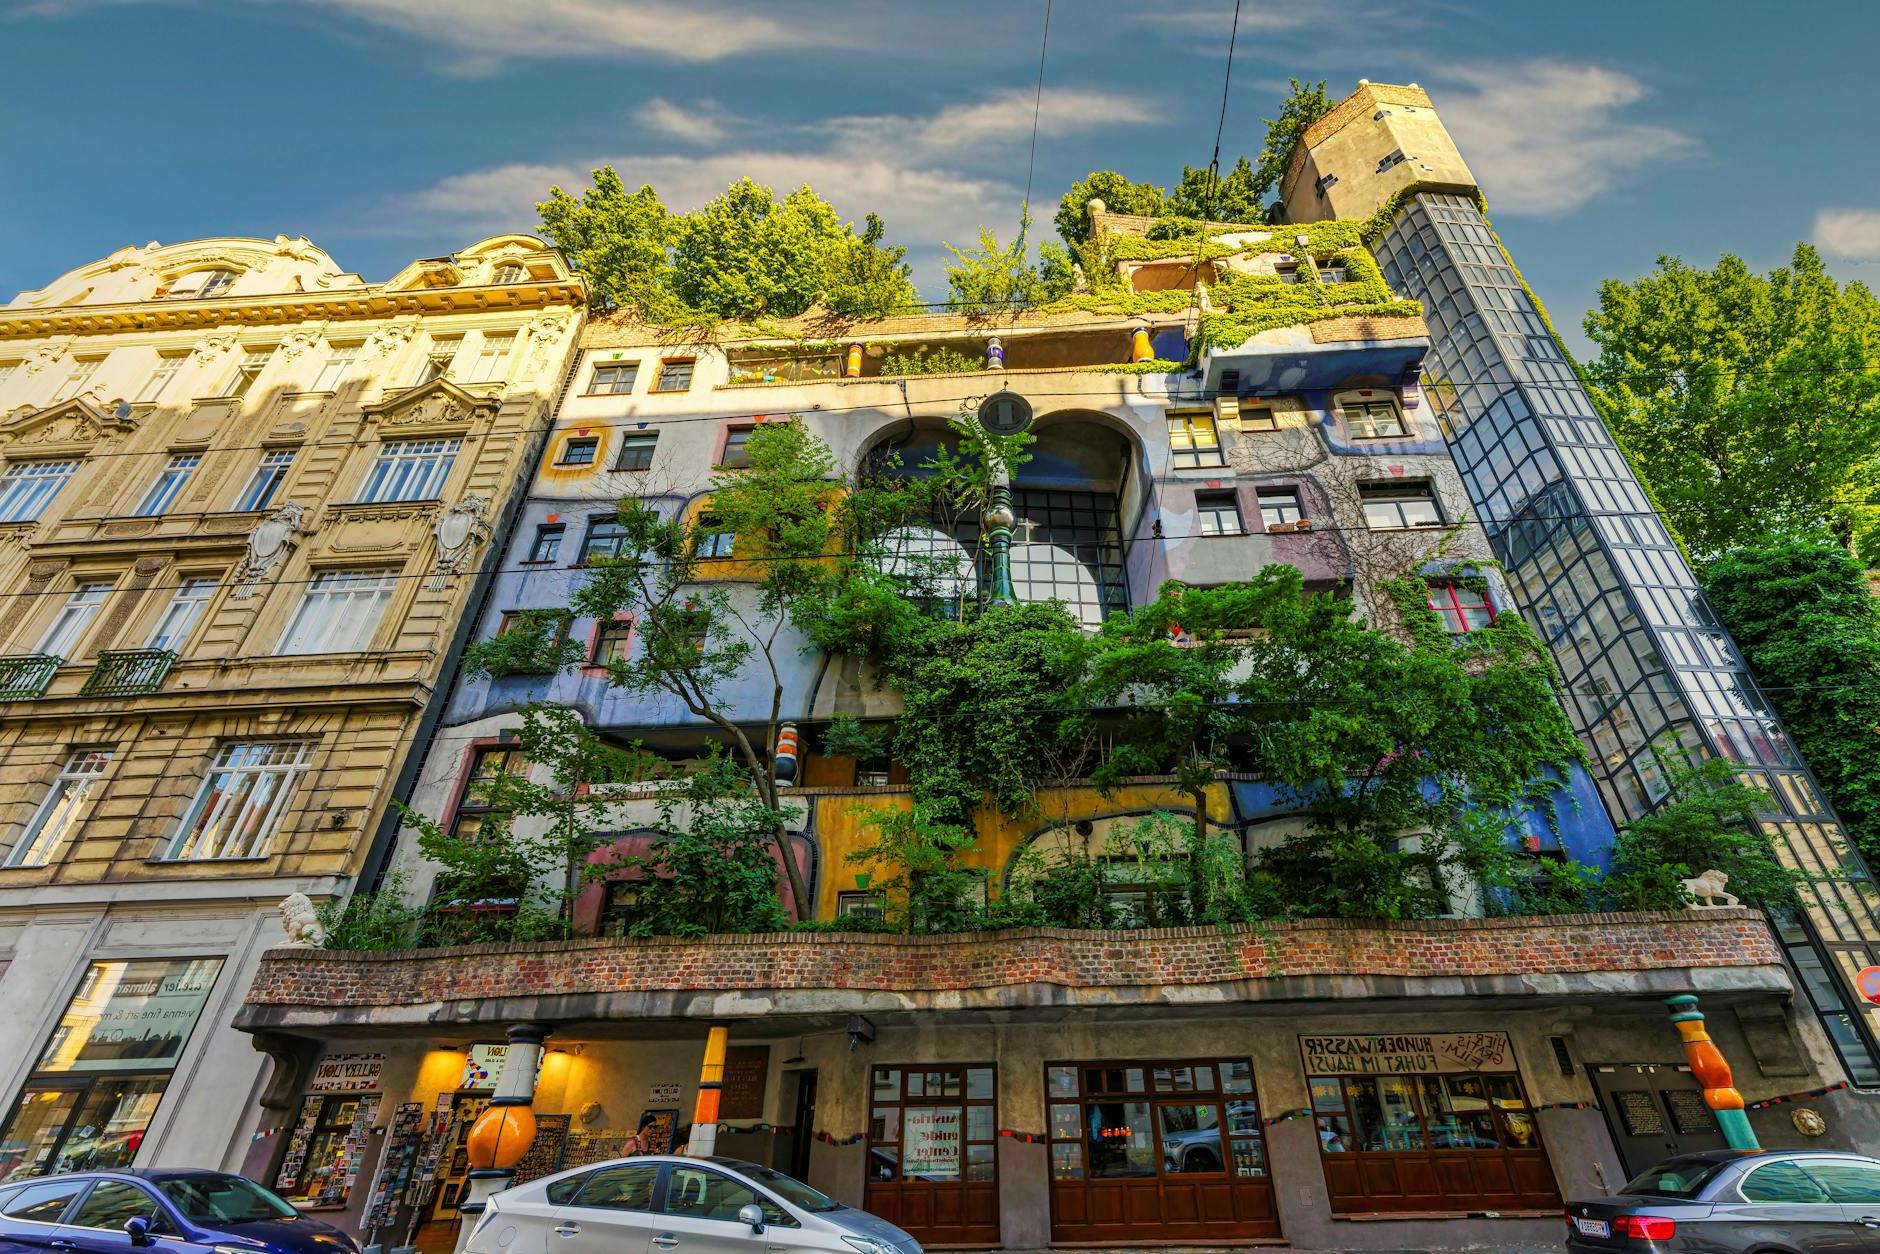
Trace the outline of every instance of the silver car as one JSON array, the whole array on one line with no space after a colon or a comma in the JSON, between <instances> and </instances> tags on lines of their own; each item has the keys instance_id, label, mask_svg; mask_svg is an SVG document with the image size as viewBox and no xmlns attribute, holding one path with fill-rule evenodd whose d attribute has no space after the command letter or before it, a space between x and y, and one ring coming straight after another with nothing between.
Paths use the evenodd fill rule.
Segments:
<instances>
[{"instance_id":1,"label":"silver car","mask_svg":"<svg viewBox=\"0 0 1880 1254\"><path fill-rule=\"evenodd\" d=\"M467 1254L774 1254L791 1251L815 1251L830 1254L923 1254L921 1245L902 1230L873 1215L846 1206L772 1168L733 1159L646 1155L571 1170L494 1194L467 1241Z\"/></svg>"},{"instance_id":2,"label":"silver car","mask_svg":"<svg viewBox=\"0 0 1880 1254\"><path fill-rule=\"evenodd\" d=\"M1779 1150L1737 1151L1702 1151L1670 1159L1628 1182L1617 1195L1566 1203L1567 1249L1578 1254L1656 1251L1672 1254L1869 1254L1880 1251L1880 1160L1848 1152Z\"/></svg>"}]
</instances>

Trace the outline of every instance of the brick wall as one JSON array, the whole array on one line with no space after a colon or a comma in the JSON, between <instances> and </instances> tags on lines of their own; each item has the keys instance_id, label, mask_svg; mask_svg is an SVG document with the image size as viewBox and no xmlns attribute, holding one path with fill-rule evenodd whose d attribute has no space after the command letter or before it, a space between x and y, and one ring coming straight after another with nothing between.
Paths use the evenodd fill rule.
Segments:
<instances>
[{"instance_id":1,"label":"brick wall","mask_svg":"<svg viewBox=\"0 0 1880 1254\"><path fill-rule=\"evenodd\" d=\"M1040 984L1071 988L1147 988L1290 976L1353 975L1392 977L1535 975L1780 965L1781 953L1760 914L1747 908L1678 912L1386 923L1315 920L1221 929L1206 927L1110 933L1041 929L936 937L786 933L679 940L588 939L544 944L488 945L441 950L361 954L281 947L266 954L246 1000L255 1006L392 1007L506 998L663 991L874 990L945 992Z\"/></svg>"}]
</instances>

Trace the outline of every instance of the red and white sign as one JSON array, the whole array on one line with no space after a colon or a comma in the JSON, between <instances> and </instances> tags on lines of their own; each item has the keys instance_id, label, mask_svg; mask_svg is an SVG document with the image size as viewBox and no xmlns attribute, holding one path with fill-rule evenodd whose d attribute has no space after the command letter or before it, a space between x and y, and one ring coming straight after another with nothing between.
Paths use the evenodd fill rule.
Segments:
<instances>
[{"instance_id":1,"label":"red and white sign","mask_svg":"<svg viewBox=\"0 0 1880 1254\"><path fill-rule=\"evenodd\" d=\"M1880 966L1868 966L1857 973L1856 982L1862 996L1871 1003L1880 1004Z\"/></svg>"}]
</instances>

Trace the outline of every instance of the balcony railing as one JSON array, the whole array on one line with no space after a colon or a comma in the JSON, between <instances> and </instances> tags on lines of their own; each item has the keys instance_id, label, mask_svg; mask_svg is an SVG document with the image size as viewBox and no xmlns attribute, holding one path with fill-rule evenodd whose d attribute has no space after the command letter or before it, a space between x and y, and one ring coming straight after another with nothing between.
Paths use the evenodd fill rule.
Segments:
<instances>
[{"instance_id":1,"label":"balcony railing","mask_svg":"<svg viewBox=\"0 0 1880 1254\"><path fill-rule=\"evenodd\" d=\"M0 656L0 701L36 699L45 692L63 659L55 655L34 653L30 654Z\"/></svg>"},{"instance_id":2,"label":"balcony railing","mask_svg":"<svg viewBox=\"0 0 1880 1254\"><path fill-rule=\"evenodd\" d=\"M96 664L81 688L80 696L111 696L143 694L158 691L178 656L174 651L163 649L101 651Z\"/></svg>"}]
</instances>

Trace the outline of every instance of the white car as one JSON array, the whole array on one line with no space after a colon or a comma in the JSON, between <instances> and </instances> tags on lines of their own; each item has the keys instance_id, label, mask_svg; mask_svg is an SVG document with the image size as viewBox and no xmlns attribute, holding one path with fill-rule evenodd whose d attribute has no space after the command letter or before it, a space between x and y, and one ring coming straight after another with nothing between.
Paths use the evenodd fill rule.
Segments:
<instances>
[{"instance_id":1,"label":"white car","mask_svg":"<svg viewBox=\"0 0 1880 1254\"><path fill-rule=\"evenodd\" d=\"M922 1254L921 1244L902 1230L871 1214L844 1205L772 1168L732 1159L645 1155L574 1169L494 1194L467 1241L466 1254L774 1254L799 1250L827 1254Z\"/></svg>"}]
</instances>

